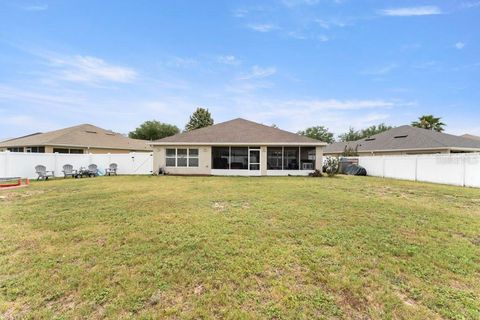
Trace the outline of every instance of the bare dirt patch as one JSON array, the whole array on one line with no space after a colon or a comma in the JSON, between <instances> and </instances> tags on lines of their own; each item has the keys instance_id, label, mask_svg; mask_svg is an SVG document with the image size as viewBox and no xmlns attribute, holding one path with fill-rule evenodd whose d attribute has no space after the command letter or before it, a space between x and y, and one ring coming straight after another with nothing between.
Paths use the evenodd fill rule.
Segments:
<instances>
[{"instance_id":1,"label":"bare dirt patch","mask_svg":"<svg viewBox=\"0 0 480 320\"><path fill-rule=\"evenodd\" d=\"M219 211L223 211L227 210L231 208L234 209L239 208L244 209L248 209L250 208L250 204L249 202L239 201L216 201L212 203L212 208L215 210Z\"/></svg>"},{"instance_id":2,"label":"bare dirt patch","mask_svg":"<svg viewBox=\"0 0 480 320\"><path fill-rule=\"evenodd\" d=\"M41 190L35 190L35 191L15 192L10 192L0 193L0 201L8 201L13 200L17 198L25 198L34 196L40 194L44 193L45 192Z\"/></svg>"}]
</instances>

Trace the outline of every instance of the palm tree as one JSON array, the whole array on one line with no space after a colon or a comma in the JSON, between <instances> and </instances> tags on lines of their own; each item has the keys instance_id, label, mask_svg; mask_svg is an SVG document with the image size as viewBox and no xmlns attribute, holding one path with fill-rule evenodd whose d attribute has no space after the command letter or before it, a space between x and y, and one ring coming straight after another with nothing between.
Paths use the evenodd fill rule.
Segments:
<instances>
[{"instance_id":1,"label":"palm tree","mask_svg":"<svg viewBox=\"0 0 480 320\"><path fill-rule=\"evenodd\" d=\"M415 127L431 130L434 130L438 132L440 132L444 131L444 126L445 128L446 124L440 121L442 119L439 117L435 117L432 115L424 115L420 117L419 116L419 121L415 121L410 124Z\"/></svg>"}]
</instances>

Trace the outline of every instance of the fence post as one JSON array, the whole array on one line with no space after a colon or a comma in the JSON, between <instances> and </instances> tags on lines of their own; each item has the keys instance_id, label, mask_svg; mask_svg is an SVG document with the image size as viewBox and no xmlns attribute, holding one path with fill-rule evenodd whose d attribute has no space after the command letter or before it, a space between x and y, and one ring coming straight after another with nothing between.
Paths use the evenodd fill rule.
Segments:
<instances>
[{"instance_id":1,"label":"fence post","mask_svg":"<svg viewBox=\"0 0 480 320\"><path fill-rule=\"evenodd\" d=\"M55 174L58 174L57 167L57 163L58 161L57 156L58 158L58 153L54 153L54 172L53 174L55 178Z\"/></svg>"},{"instance_id":2,"label":"fence post","mask_svg":"<svg viewBox=\"0 0 480 320\"><path fill-rule=\"evenodd\" d=\"M135 169L135 158L136 154L137 153L133 152L131 154L132 163L131 161L132 165L131 172L130 174L134 174L136 170Z\"/></svg>"},{"instance_id":3,"label":"fence post","mask_svg":"<svg viewBox=\"0 0 480 320\"><path fill-rule=\"evenodd\" d=\"M5 156L4 161L5 163L4 168L5 172L4 173L5 177L9 177L10 176L9 171L9 155L10 151L6 150L8 151L5 151Z\"/></svg>"},{"instance_id":4,"label":"fence post","mask_svg":"<svg viewBox=\"0 0 480 320\"><path fill-rule=\"evenodd\" d=\"M415 180L413 181L418 181L418 157L420 156L416 155L415 158Z\"/></svg>"},{"instance_id":5,"label":"fence post","mask_svg":"<svg viewBox=\"0 0 480 320\"><path fill-rule=\"evenodd\" d=\"M385 161L386 163L385 159L385 155L383 155L382 158L382 178L385 178Z\"/></svg>"}]
</instances>

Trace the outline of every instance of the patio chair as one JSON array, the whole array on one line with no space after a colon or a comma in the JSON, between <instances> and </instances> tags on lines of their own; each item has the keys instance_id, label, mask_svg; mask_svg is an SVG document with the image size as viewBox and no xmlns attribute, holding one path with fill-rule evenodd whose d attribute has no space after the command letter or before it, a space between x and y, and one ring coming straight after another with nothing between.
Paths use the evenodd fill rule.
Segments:
<instances>
[{"instance_id":1,"label":"patio chair","mask_svg":"<svg viewBox=\"0 0 480 320\"><path fill-rule=\"evenodd\" d=\"M117 171L118 165L115 163L111 163L107 169L105 170L105 174L111 176L109 175L113 175L112 174L116 176L117 175Z\"/></svg>"},{"instance_id":2,"label":"patio chair","mask_svg":"<svg viewBox=\"0 0 480 320\"><path fill-rule=\"evenodd\" d=\"M41 179L46 180L48 180L49 177L54 177L54 171L47 171L45 166L41 165L37 165L35 168L36 174L38 175L37 180L37 181Z\"/></svg>"},{"instance_id":3,"label":"patio chair","mask_svg":"<svg viewBox=\"0 0 480 320\"><path fill-rule=\"evenodd\" d=\"M90 177L94 177L98 175L98 168L96 164L90 164L88 167L88 172Z\"/></svg>"},{"instance_id":4,"label":"patio chair","mask_svg":"<svg viewBox=\"0 0 480 320\"><path fill-rule=\"evenodd\" d=\"M66 178L70 176L73 177L75 177L76 173L76 170L74 170L72 165L68 164L67 164L63 166L63 171L62 171L64 174L64 178Z\"/></svg>"}]
</instances>

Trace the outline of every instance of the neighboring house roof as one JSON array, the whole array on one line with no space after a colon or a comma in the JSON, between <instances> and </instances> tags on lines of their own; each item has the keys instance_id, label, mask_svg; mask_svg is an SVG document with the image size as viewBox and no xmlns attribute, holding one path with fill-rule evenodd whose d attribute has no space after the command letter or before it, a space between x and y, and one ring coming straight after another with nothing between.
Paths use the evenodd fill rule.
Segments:
<instances>
[{"instance_id":1,"label":"neighboring house roof","mask_svg":"<svg viewBox=\"0 0 480 320\"><path fill-rule=\"evenodd\" d=\"M68 147L91 148L113 149L132 150L142 151L152 149L145 140L131 139L120 134L88 124L83 124L75 126L53 131L42 133L37 133L0 142L0 147L13 147L36 146L51 146Z\"/></svg>"},{"instance_id":2,"label":"neighboring house roof","mask_svg":"<svg viewBox=\"0 0 480 320\"><path fill-rule=\"evenodd\" d=\"M474 140L480 141L480 136L477 136L469 134L465 134L461 136L461 137Z\"/></svg>"},{"instance_id":3,"label":"neighboring house roof","mask_svg":"<svg viewBox=\"0 0 480 320\"><path fill-rule=\"evenodd\" d=\"M326 143L320 141L286 131L243 119L238 118L229 121L198 129L168 137L152 142L152 145L194 144L195 145L246 145L250 144L283 145L326 145Z\"/></svg>"},{"instance_id":4,"label":"neighboring house roof","mask_svg":"<svg viewBox=\"0 0 480 320\"><path fill-rule=\"evenodd\" d=\"M346 146L354 149L358 146L357 152L380 152L417 150L440 149L462 150L471 151L480 151L480 142L462 137L414 127L405 125L371 136L371 137L350 142L340 142L329 145L325 148L325 153L342 153Z\"/></svg>"}]
</instances>

